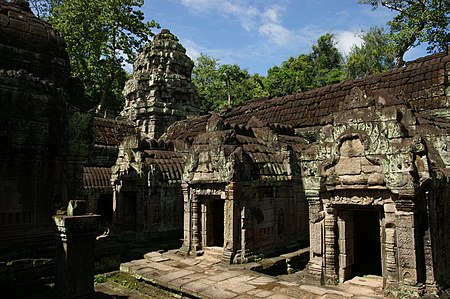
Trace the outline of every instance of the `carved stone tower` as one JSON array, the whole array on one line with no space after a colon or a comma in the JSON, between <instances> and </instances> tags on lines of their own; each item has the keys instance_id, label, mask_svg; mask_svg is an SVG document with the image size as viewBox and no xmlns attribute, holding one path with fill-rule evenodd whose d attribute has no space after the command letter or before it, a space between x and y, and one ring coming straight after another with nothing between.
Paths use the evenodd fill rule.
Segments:
<instances>
[{"instance_id":1,"label":"carved stone tower","mask_svg":"<svg viewBox=\"0 0 450 299\"><path fill-rule=\"evenodd\" d=\"M121 114L135 123L145 137L158 139L172 123L198 113L198 103L194 87L191 81L191 75L194 63L186 54L186 50L179 42L178 38L167 29L163 29L160 33L155 36L153 41L146 45L135 62L133 76L127 81L123 92L126 100L125 106Z\"/></svg>"}]
</instances>

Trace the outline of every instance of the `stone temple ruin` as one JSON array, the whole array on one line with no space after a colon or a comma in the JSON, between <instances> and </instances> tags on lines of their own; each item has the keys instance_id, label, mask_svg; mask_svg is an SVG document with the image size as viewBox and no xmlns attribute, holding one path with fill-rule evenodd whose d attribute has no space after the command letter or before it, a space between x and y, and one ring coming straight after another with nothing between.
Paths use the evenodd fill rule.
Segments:
<instances>
[{"instance_id":1,"label":"stone temple ruin","mask_svg":"<svg viewBox=\"0 0 450 299\"><path fill-rule=\"evenodd\" d=\"M136 227L137 232L148 224L153 236L164 233L168 223L181 210L174 207L183 205L183 244L179 252L196 255L211 248L222 248L222 260L227 263L239 263L306 244L310 245L310 258L307 268L307 279L322 284L335 284L357 276L372 274L382 276L385 291L398 296L409 296L434 292L448 285L450 262L445 253L449 248L450 224L448 220L450 160L448 145L450 140L449 111L450 104L448 79L450 56L445 52L409 62L405 67L362 79L344 82L310 91L280 98L254 100L232 109L175 122L159 139L133 138L123 142L112 176L115 192L116 214L136 217L126 223L146 223Z\"/></svg>"},{"instance_id":2,"label":"stone temple ruin","mask_svg":"<svg viewBox=\"0 0 450 299\"><path fill-rule=\"evenodd\" d=\"M0 1L0 99L2 107L0 113L0 290L18 283L30 282L37 276L43 281L53 275L54 239L54 230L52 216L57 210L66 205L69 199L77 196L82 185L81 175L83 165L89 153L89 137L90 117L79 112L75 105L84 99L80 81L70 77L69 59L65 50L65 42L50 25L35 17L26 3L20 6Z\"/></svg>"},{"instance_id":3,"label":"stone temple ruin","mask_svg":"<svg viewBox=\"0 0 450 299\"><path fill-rule=\"evenodd\" d=\"M180 239L180 254L197 256L212 250L220 252L223 263L242 263L295 248L310 247L306 279L317 284L338 284L354 277L370 274L382 276L384 292L401 297L435 293L450 286L450 259L446 254L450 249L450 53L439 53L410 62L404 67L353 81L347 81L310 91L282 97L252 100L236 108L198 116L198 103L190 78L193 65L175 36L167 30L162 30L140 55L124 91L126 106L118 119L107 119L79 113L75 105L82 97L77 80L69 78L69 68L63 41L49 25L35 18L28 9L0 2L0 57L14 57L0 60L0 98L7 108L0 112L1 133L3 138L0 179L1 196L0 273L1 281L12 281L25 270L40 263L52 266L48 252L52 214L74 197L79 196L87 200L89 212L101 214L102 224L110 230L108 237L121 238L129 242L156 242L163 239ZM26 244L34 244L36 250L25 250Z\"/></svg>"}]
</instances>

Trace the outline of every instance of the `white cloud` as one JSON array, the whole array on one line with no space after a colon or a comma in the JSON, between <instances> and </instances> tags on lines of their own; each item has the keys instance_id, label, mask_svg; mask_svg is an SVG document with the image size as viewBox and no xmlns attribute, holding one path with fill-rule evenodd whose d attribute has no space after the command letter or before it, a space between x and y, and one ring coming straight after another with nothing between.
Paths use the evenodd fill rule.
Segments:
<instances>
[{"instance_id":1,"label":"white cloud","mask_svg":"<svg viewBox=\"0 0 450 299\"><path fill-rule=\"evenodd\" d=\"M214 6L217 2L218 1L212 0L181 0L181 3L185 6L192 9L196 10L201 11L207 10Z\"/></svg>"},{"instance_id":2,"label":"white cloud","mask_svg":"<svg viewBox=\"0 0 450 299\"><path fill-rule=\"evenodd\" d=\"M340 31L335 34L335 39L336 37L337 43L336 48L342 53L345 55L349 54L350 51L353 46L361 46L362 42L363 42L361 38L359 37L358 33L349 31Z\"/></svg>"},{"instance_id":3,"label":"white cloud","mask_svg":"<svg viewBox=\"0 0 450 299\"><path fill-rule=\"evenodd\" d=\"M200 55L202 52L202 47L197 44L193 41L189 39L182 39L181 42L181 44L185 47L186 51L186 53L191 59L195 61Z\"/></svg>"},{"instance_id":4,"label":"white cloud","mask_svg":"<svg viewBox=\"0 0 450 299\"><path fill-rule=\"evenodd\" d=\"M274 5L261 5L261 1L253 0L224 0L220 1L210 0L180 0L183 5L191 9L203 12L210 11L216 12L222 15L236 20L246 31L250 32L256 30L270 42L275 45L282 47L288 45L292 32L282 25L282 17L286 9L281 3L287 4L286 0Z\"/></svg>"},{"instance_id":5,"label":"white cloud","mask_svg":"<svg viewBox=\"0 0 450 299\"><path fill-rule=\"evenodd\" d=\"M271 22L277 23L281 23L281 13L284 12L284 8L279 6L273 6L271 7L265 8L264 12L263 12L262 16L266 18Z\"/></svg>"},{"instance_id":6,"label":"white cloud","mask_svg":"<svg viewBox=\"0 0 450 299\"><path fill-rule=\"evenodd\" d=\"M275 23L265 23L260 26L259 31L261 34L267 37L274 43L279 46L285 46L289 44L291 40L291 31L279 24Z\"/></svg>"}]
</instances>

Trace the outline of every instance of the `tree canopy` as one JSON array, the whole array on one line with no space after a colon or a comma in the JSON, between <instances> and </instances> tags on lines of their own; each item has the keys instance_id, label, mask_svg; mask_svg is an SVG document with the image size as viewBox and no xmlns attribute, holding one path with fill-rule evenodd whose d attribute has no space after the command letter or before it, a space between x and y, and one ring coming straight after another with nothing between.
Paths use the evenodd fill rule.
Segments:
<instances>
[{"instance_id":1,"label":"tree canopy","mask_svg":"<svg viewBox=\"0 0 450 299\"><path fill-rule=\"evenodd\" d=\"M369 29L369 31L365 32L360 36L363 42L361 46L353 46L346 60L346 76L348 79L361 78L375 73L379 73L394 68L395 66L395 56L392 44L390 41L390 35L383 28L377 27L373 27Z\"/></svg>"},{"instance_id":2,"label":"tree canopy","mask_svg":"<svg viewBox=\"0 0 450 299\"><path fill-rule=\"evenodd\" d=\"M318 87L338 82L342 79L343 73L343 58L336 47L333 34L328 33L318 38L316 45L312 45L312 52L309 54L302 54L295 58L291 57L282 63L281 67L275 66L269 69L267 76L263 81L267 92L272 97L285 95L308 90Z\"/></svg>"},{"instance_id":3,"label":"tree canopy","mask_svg":"<svg viewBox=\"0 0 450 299\"><path fill-rule=\"evenodd\" d=\"M400 66L403 62L403 58L406 51L422 43L428 43L428 52L434 52L446 50L450 41L450 0L359 0L360 3L372 5L373 8L384 7L398 13L392 20L387 23L393 36L391 37L395 47L397 61Z\"/></svg>"},{"instance_id":4,"label":"tree canopy","mask_svg":"<svg viewBox=\"0 0 450 299\"><path fill-rule=\"evenodd\" d=\"M258 75L250 75L246 69L241 69L237 64L226 64L220 65L218 59L202 54L196 59L193 71L192 81L196 87L200 102L200 108L202 113L206 113L210 111L217 111L224 108L235 106L242 103L247 100L263 96L265 95L261 77Z\"/></svg>"},{"instance_id":5,"label":"tree canopy","mask_svg":"<svg viewBox=\"0 0 450 299\"><path fill-rule=\"evenodd\" d=\"M62 1L51 7L49 22L59 31L66 41L72 69L72 74L81 78L84 84L86 99L85 108L92 108L98 105L98 110L111 109L119 110L123 102L121 92L128 75L122 67L125 62L132 63L136 54L153 35L151 28L159 25L153 21L145 23L143 14L139 9L143 4L143 0L72 0L70 1Z\"/></svg>"}]
</instances>

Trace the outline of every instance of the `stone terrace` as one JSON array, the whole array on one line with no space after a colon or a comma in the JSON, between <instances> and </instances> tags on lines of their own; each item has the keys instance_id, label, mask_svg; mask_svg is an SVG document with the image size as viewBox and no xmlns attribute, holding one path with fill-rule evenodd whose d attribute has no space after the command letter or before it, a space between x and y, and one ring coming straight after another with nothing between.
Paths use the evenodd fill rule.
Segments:
<instances>
[{"instance_id":1,"label":"stone terrace","mask_svg":"<svg viewBox=\"0 0 450 299\"><path fill-rule=\"evenodd\" d=\"M208 253L202 256L194 258L182 256L173 251L169 251L164 253L152 252L146 254L143 259L121 264L120 270L148 283L163 287L177 293L198 298L224 299L233 298L275 298L279 299L300 298L352 298L356 299L383 298L381 277L373 276L357 277L339 286L316 286L303 283L297 274L274 277L249 270L251 264L228 266L221 264L218 256L213 253Z\"/></svg>"}]
</instances>

